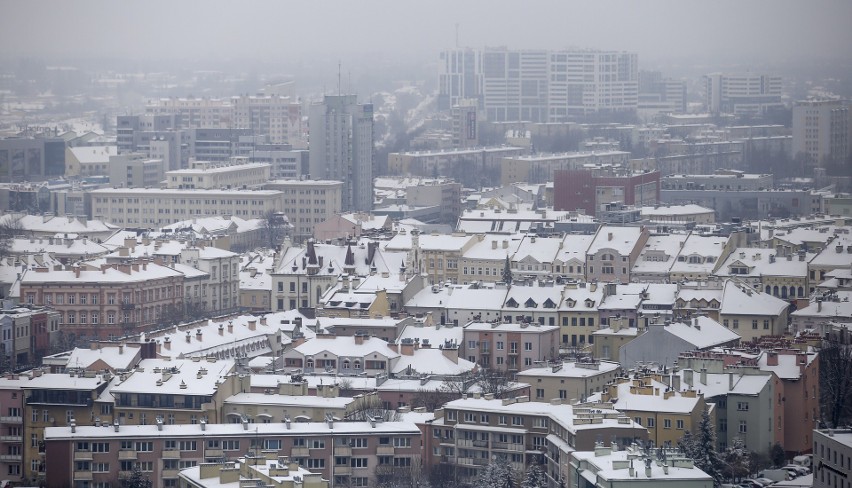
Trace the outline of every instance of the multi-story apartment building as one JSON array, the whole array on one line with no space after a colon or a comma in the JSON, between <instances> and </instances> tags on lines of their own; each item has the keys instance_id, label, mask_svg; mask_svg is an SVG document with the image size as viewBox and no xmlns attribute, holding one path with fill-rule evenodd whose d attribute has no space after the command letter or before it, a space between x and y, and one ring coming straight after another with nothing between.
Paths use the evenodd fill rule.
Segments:
<instances>
[{"instance_id":1,"label":"multi-story apartment building","mask_svg":"<svg viewBox=\"0 0 852 488\"><path fill-rule=\"evenodd\" d=\"M793 130L792 147L793 155L803 154L807 156L810 165L822 165L825 160L834 163L845 161L852 152L852 113L848 102L837 100L809 100L797 102L794 106L792 126Z\"/></svg>"},{"instance_id":2,"label":"multi-story apartment building","mask_svg":"<svg viewBox=\"0 0 852 488\"><path fill-rule=\"evenodd\" d=\"M268 135L272 143L301 144L303 139L301 113L301 105L293 101L289 95L272 94L268 95L246 95L234 96L229 99L207 98L172 98L150 101L146 107L146 115L175 115L177 120L177 128L187 129L206 128L231 129L249 129L255 133Z\"/></svg>"},{"instance_id":3,"label":"multi-story apartment building","mask_svg":"<svg viewBox=\"0 0 852 488\"><path fill-rule=\"evenodd\" d=\"M720 321L724 326L739 335L743 342L753 341L765 336L780 336L787 332L789 302L765 293L737 280L729 279L724 286L719 313Z\"/></svg>"},{"instance_id":4,"label":"multi-story apartment building","mask_svg":"<svg viewBox=\"0 0 852 488\"><path fill-rule=\"evenodd\" d=\"M577 152L528 155L515 156L503 158L501 165L501 180L504 186L517 182L538 183L545 183L553 180L557 170L576 170L592 165L599 165L626 166L629 161L630 153L622 151L598 151L590 152L583 151Z\"/></svg>"},{"instance_id":5,"label":"multi-story apartment building","mask_svg":"<svg viewBox=\"0 0 852 488\"><path fill-rule=\"evenodd\" d=\"M39 360L48 353L52 345L55 345L59 338L59 326L61 318L60 314L50 309L32 306L32 308L8 308L0 309L0 334L2 338L0 345L0 364L6 370L20 370L28 366L36 366Z\"/></svg>"},{"instance_id":6,"label":"multi-story apartment building","mask_svg":"<svg viewBox=\"0 0 852 488\"><path fill-rule=\"evenodd\" d=\"M781 99L783 92L782 78L780 76L757 73L712 73L704 76L704 86L705 106L710 113L732 113L736 115L762 115L767 109L776 108L783 106Z\"/></svg>"},{"instance_id":7,"label":"multi-story apartment building","mask_svg":"<svg viewBox=\"0 0 852 488\"><path fill-rule=\"evenodd\" d=\"M60 314L59 328L64 334L79 337L94 337L98 338L119 337L138 329L143 329L158 324L160 319L183 307L183 293L184 275L174 269L152 263L143 262L131 264L102 264L99 269L78 266L66 266L62 271L43 267L27 270L21 277L21 296L26 303L51 307Z\"/></svg>"},{"instance_id":8,"label":"multi-story apartment building","mask_svg":"<svg viewBox=\"0 0 852 488\"><path fill-rule=\"evenodd\" d=\"M489 121L517 121L554 122L566 120L570 115L584 115L588 113L636 110L638 103L638 57L636 53L583 50L514 50L505 48L467 49L455 49L442 52L439 76L439 105L447 109L459 104L463 99L477 99Z\"/></svg>"},{"instance_id":9,"label":"multi-story apartment building","mask_svg":"<svg viewBox=\"0 0 852 488\"><path fill-rule=\"evenodd\" d=\"M282 195L282 210L292 226L292 239L298 243L303 242L313 235L314 226L327 220L343 210L343 201L344 185L343 181L298 179L270 180L264 185L264 189L280 191Z\"/></svg>"},{"instance_id":10,"label":"multi-story apartment building","mask_svg":"<svg viewBox=\"0 0 852 488\"><path fill-rule=\"evenodd\" d=\"M218 164L202 161L192 161L189 168L169 171L165 173L166 188L201 189L221 189L258 188L269 181L271 173L270 164L246 162L248 158L240 157L231 158L232 164Z\"/></svg>"},{"instance_id":11,"label":"multi-story apartment building","mask_svg":"<svg viewBox=\"0 0 852 488\"><path fill-rule=\"evenodd\" d=\"M531 385L531 394L536 401L548 402L552 399L559 398L564 402L572 404L576 401L582 401L596 393L600 392L604 389L622 373L618 362L608 361L591 360L587 361L557 362L543 367L531 368L517 373L516 377L518 381L527 383Z\"/></svg>"},{"instance_id":12,"label":"multi-story apartment building","mask_svg":"<svg viewBox=\"0 0 852 488\"><path fill-rule=\"evenodd\" d=\"M191 135L186 131L179 129L180 121L180 115L126 115L117 117L116 125L118 153L139 152L164 161L164 170L178 169L185 166L192 148Z\"/></svg>"},{"instance_id":13,"label":"multi-story apartment building","mask_svg":"<svg viewBox=\"0 0 852 488\"><path fill-rule=\"evenodd\" d=\"M338 96L325 96L322 102L311 104L310 111L311 140L309 162L311 176L315 178L343 181L342 205L344 210L369 211L373 204L373 104L358 104L356 95L340 95Z\"/></svg>"},{"instance_id":14,"label":"multi-story apartment building","mask_svg":"<svg viewBox=\"0 0 852 488\"><path fill-rule=\"evenodd\" d=\"M526 152L525 148L510 146L490 146L486 147L451 149L447 150L417 151L398 153L389 153L388 158L388 170L391 174L402 175L413 175L431 177L436 174L443 175L459 175L470 172L499 172L502 159L506 157L514 157L522 155Z\"/></svg>"},{"instance_id":15,"label":"multi-story apartment building","mask_svg":"<svg viewBox=\"0 0 852 488\"><path fill-rule=\"evenodd\" d=\"M257 144L251 151L245 154L251 162L260 163L265 163L271 165L271 178L276 180L281 179L299 179L309 174L309 151L305 149L295 149L290 145L266 144Z\"/></svg>"},{"instance_id":16,"label":"multi-story apartment building","mask_svg":"<svg viewBox=\"0 0 852 488\"><path fill-rule=\"evenodd\" d=\"M583 348L594 343L594 333L600 325L598 308L605 297L605 288L595 283L575 282L565 284L563 290L563 299L558 309L561 339L561 347Z\"/></svg>"},{"instance_id":17,"label":"multi-story apartment building","mask_svg":"<svg viewBox=\"0 0 852 488\"><path fill-rule=\"evenodd\" d=\"M609 204L615 203L640 207L656 205L660 200L660 173L656 171L637 172L605 166L604 167L561 170L554 171L554 209L559 210L569 210L582 211L591 215L601 216Z\"/></svg>"},{"instance_id":18,"label":"multi-story apartment building","mask_svg":"<svg viewBox=\"0 0 852 488\"><path fill-rule=\"evenodd\" d=\"M405 262L407 269L412 269L416 272L428 274L431 284L437 284L443 282L458 283L461 277L459 273L459 263L462 257L478 240L477 236L469 235L421 235L413 231L410 233L400 232L384 245L383 250L388 251L406 253L409 258Z\"/></svg>"},{"instance_id":19,"label":"multi-story apartment building","mask_svg":"<svg viewBox=\"0 0 852 488\"><path fill-rule=\"evenodd\" d=\"M133 371L121 374L119 382L111 386L111 395L115 400L109 415L103 415L100 420L106 425L116 422L122 425L151 425L161 422L167 425L182 424L196 424L203 418L211 423L223 423L228 421L223 407L225 399L241 390L240 380L249 383L247 378L234 376L235 364L233 360L161 359L142 359ZM189 335L190 342L195 340Z\"/></svg>"},{"instance_id":20,"label":"multi-story apartment building","mask_svg":"<svg viewBox=\"0 0 852 488\"><path fill-rule=\"evenodd\" d=\"M852 474L852 430L846 429L832 429L820 430L814 429L813 434L813 484L813 488L824 488L848 485L848 481Z\"/></svg>"},{"instance_id":21,"label":"multi-story apartment building","mask_svg":"<svg viewBox=\"0 0 852 488\"><path fill-rule=\"evenodd\" d=\"M282 195L281 191L265 190L242 190L236 189L224 190L172 189L148 188L124 189L105 188L91 191L91 213L98 218L124 227L135 228L157 228L195 217L219 215L233 215L245 218L261 218L269 212L279 212L283 210Z\"/></svg>"},{"instance_id":22,"label":"multi-story apartment building","mask_svg":"<svg viewBox=\"0 0 852 488\"><path fill-rule=\"evenodd\" d=\"M30 372L27 381L20 385L23 404L23 452L15 454L21 458L23 479L44 481L46 469L49 464L45 457L44 431L46 427L78 425L95 425L95 402L112 381L110 375L100 375L92 373L47 374L38 369Z\"/></svg>"},{"instance_id":23,"label":"multi-story apartment building","mask_svg":"<svg viewBox=\"0 0 852 488\"><path fill-rule=\"evenodd\" d=\"M552 476L549 478L557 487L571 482L566 480L575 480L579 482L568 485L573 487L594 488L622 487L638 484L647 484L667 488L710 488L715 486L716 482L711 476L695 466L694 460L689 458L677 447L661 447L658 453L666 461L660 462L655 459L657 453L650 455L638 443L627 445L625 450L617 450L620 446L606 446L601 442L591 451L576 451L571 453L559 478Z\"/></svg>"},{"instance_id":24,"label":"multi-story apartment building","mask_svg":"<svg viewBox=\"0 0 852 488\"><path fill-rule=\"evenodd\" d=\"M320 473L313 473L285 456L277 457L277 453L266 453L260 458L250 452L247 456L223 463L205 463L180 470L178 484L186 488L239 488L249 483L262 484L275 488L328 488L330 481L322 478Z\"/></svg>"},{"instance_id":25,"label":"multi-story apartment building","mask_svg":"<svg viewBox=\"0 0 852 488\"><path fill-rule=\"evenodd\" d=\"M10 374L0 379L0 431L0 454L0 472L11 481L23 481L24 469L23 458L24 444L23 439L24 419L23 415L24 397L21 387L29 381L29 377ZM40 464L40 459L35 461Z\"/></svg>"},{"instance_id":26,"label":"multi-story apartment building","mask_svg":"<svg viewBox=\"0 0 852 488\"><path fill-rule=\"evenodd\" d=\"M458 278L459 282L464 284L481 281L486 282L504 281L503 274L507 257L509 258L511 267L511 259L522 239L520 235L516 236L504 236L478 234L475 243L465 251L459 260L460 273Z\"/></svg>"},{"instance_id":27,"label":"multi-story apartment building","mask_svg":"<svg viewBox=\"0 0 852 488\"><path fill-rule=\"evenodd\" d=\"M109 181L111 186L125 188L154 188L159 187L164 178L164 160L149 158L147 154L141 153L124 153L109 157Z\"/></svg>"},{"instance_id":28,"label":"multi-story apartment building","mask_svg":"<svg viewBox=\"0 0 852 488\"><path fill-rule=\"evenodd\" d=\"M151 479L155 488L176 487L180 469L260 451L264 455L287 456L294 462L335 482L335 486L376 486L374 473L407 470L418 466L421 449L421 431L413 422L335 422L297 422L289 418L283 423L256 424L246 421L234 424L209 424L204 421L194 424L165 425L160 423L98 427L63 427L49 428L45 430L47 468L46 487L59 488L66 486L69 481L109 482L114 480L116 475L127 476L137 466Z\"/></svg>"},{"instance_id":29,"label":"multi-story apartment building","mask_svg":"<svg viewBox=\"0 0 852 488\"><path fill-rule=\"evenodd\" d=\"M457 148L474 147L479 146L479 113L477 100L473 99L463 99L451 108L452 120L452 132L453 138L452 143L453 147Z\"/></svg>"},{"instance_id":30,"label":"multi-story apartment building","mask_svg":"<svg viewBox=\"0 0 852 488\"><path fill-rule=\"evenodd\" d=\"M559 327L555 326L523 323L492 323L474 322L465 326L464 330L461 355L469 360L482 366L512 372L525 370L559 356Z\"/></svg>"},{"instance_id":31,"label":"multi-story apartment building","mask_svg":"<svg viewBox=\"0 0 852 488\"><path fill-rule=\"evenodd\" d=\"M458 481L474 480L484 467L493 462L507 463L517 472L523 472L530 463L539 462L546 464L548 473L556 473L556 481L567 462L567 456L574 450L592 449L597 438L616 438L620 444L627 445L637 439L647 439L648 432L623 415L603 404L586 407L572 407L556 399L549 403L529 402L527 397L496 399L490 394L470 397L445 403L444 408L435 412L435 419L425 423L423 453L424 465L446 465L454 468Z\"/></svg>"},{"instance_id":32,"label":"multi-story apartment building","mask_svg":"<svg viewBox=\"0 0 852 488\"><path fill-rule=\"evenodd\" d=\"M686 81L664 78L661 72L640 70L638 74L638 110L641 114L654 115L660 113L686 113L687 92Z\"/></svg>"}]
</instances>

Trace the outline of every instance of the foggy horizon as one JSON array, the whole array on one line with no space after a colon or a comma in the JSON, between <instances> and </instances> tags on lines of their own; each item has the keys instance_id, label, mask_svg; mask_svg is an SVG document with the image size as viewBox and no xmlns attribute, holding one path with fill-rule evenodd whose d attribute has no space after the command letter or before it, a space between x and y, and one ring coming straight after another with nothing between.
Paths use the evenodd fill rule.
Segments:
<instances>
[{"instance_id":1,"label":"foggy horizon","mask_svg":"<svg viewBox=\"0 0 852 488\"><path fill-rule=\"evenodd\" d=\"M52 62L105 58L145 64L184 60L214 67L231 62L277 66L310 63L320 66L366 62L409 61L413 64L436 61L439 51L456 46L476 48L504 46L514 49L545 49L580 48L638 52L644 69L655 65L720 63L724 65L780 64L804 61L851 60L852 31L847 24L852 15L852 2L837 0L801 2L795 0L740 2L733 0L699 3L664 0L650 2L610 1L588 3L545 1L520 6L508 1L454 3L447 0L415 3L382 0L363 3L341 2L255 2L239 5L221 0L177 2L113 2L98 0L82 4L43 0L19 3L4 2L0 22L0 58L37 57Z\"/></svg>"}]
</instances>

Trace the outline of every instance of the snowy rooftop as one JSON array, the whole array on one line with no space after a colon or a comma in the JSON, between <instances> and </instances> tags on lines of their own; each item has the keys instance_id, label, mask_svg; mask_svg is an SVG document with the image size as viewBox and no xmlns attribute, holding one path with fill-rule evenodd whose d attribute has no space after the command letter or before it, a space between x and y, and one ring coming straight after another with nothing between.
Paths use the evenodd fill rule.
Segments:
<instances>
[{"instance_id":1,"label":"snowy rooftop","mask_svg":"<svg viewBox=\"0 0 852 488\"><path fill-rule=\"evenodd\" d=\"M312 408L325 408L344 409L355 400L350 397L323 397L312 395L283 395L275 393L271 394L259 393L239 393L229 396L223 400L224 407L238 405L272 406L281 407L294 406Z\"/></svg>"},{"instance_id":2,"label":"snowy rooftop","mask_svg":"<svg viewBox=\"0 0 852 488\"><path fill-rule=\"evenodd\" d=\"M79 275L72 269L57 270L51 269L40 271L29 270L21 278L22 285L31 285L61 283L144 283L150 280L178 277L183 275L174 269L148 262L146 265L139 265L137 269L133 269L128 273L112 267L105 267L99 270L80 268Z\"/></svg>"},{"instance_id":3,"label":"snowy rooftop","mask_svg":"<svg viewBox=\"0 0 852 488\"><path fill-rule=\"evenodd\" d=\"M218 388L218 384L222 382L226 376L233 372L236 363L227 359L214 362L205 361L177 360L145 359L140 362L135 370L123 381L112 387L111 391L113 395L124 393L142 393L209 396L215 394Z\"/></svg>"},{"instance_id":4,"label":"snowy rooftop","mask_svg":"<svg viewBox=\"0 0 852 488\"><path fill-rule=\"evenodd\" d=\"M654 235L649 237L632 270L632 273L668 273L676 261L682 245L685 236L674 234L668 235Z\"/></svg>"},{"instance_id":5,"label":"snowy rooftop","mask_svg":"<svg viewBox=\"0 0 852 488\"><path fill-rule=\"evenodd\" d=\"M638 480L640 485L643 480L666 482L666 486L676 486L673 482L678 480L705 481L707 487L713 487L713 481L710 476L698 468L692 467L687 463L670 466L664 469L662 465L652 462L650 476L646 476L642 458L636 454L632 454L625 450L620 450L604 455L599 455L593 451L585 451L573 452L572 456L582 463L588 463L596 468L590 469L583 469L578 473L592 486L610 484L614 481L619 483L632 484ZM631 476L629 467L632 463L637 476Z\"/></svg>"},{"instance_id":6,"label":"snowy rooftop","mask_svg":"<svg viewBox=\"0 0 852 488\"><path fill-rule=\"evenodd\" d=\"M668 386L646 377L643 382L652 387L651 394L631 393L632 380L619 383L617 387L617 401L612 403L612 407L617 410L659 412L687 414L702 408L703 398L698 396L692 397L684 396L675 391L675 395L668 398L663 398Z\"/></svg>"},{"instance_id":7,"label":"snowy rooftop","mask_svg":"<svg viewBox=\"0 0 852 488\"><path fill-rule=\"evenodd\" d=\"M265 435L312 435L377 433L419 435L421 430L412 422L377 422L374 427L368 422L334 422L332 426L325 422L293 422L288 426L284 423L250 424L251 431L247 432L241 424L207 424L203 432L200 424L186 424L164 425L161 431L157 425L121 425L117 433L111 424L100 427L92 426L77 426L73 434L70 427L49 427L45 429L45 440L73 439L135 438L142 439L198 438L203 433L207 436L242 437L253 435L255 429L262 424Z\"/></svg>"},{"instance_id":8,"label":"snowy rooftop","mask_svg":"<svg viewBox=\"0 0 852 488\"><path fill-rule=\"evenodd\" d=\"M16 220L20 223L22 228L28 231L45 234L48 233L52 234L57 233L67 234L89 235L93 233L103 233L117 231L118 227L99 220L87 220L83 218L12 214L0 215L0 223L4 223L10 220Z\"/></svg>"},{"instance_id":9,"label":"snowy rooftop","mask_svg":"<svg viewBox=\"0 0 852 488\"><path fill-rule=\"evenodd\" d=\"M644 217L648 217L652 220L656 218L677 215L688 215L714 213L713 209L694 204L686 204L682 205L671 205L649 206L641 207L641 215Z\"/></svg>"},{"instance_id":10,"label":"snowy rooftop","mask_svg":"<svg viewBox=\"0 0 852 488\"><path fill-rule=\"evenodd\" d=\"M527 235L520 243L512 260L518 262L553 263L554 259L559 251L564 247L563 238L551 238L537 237Z\"/></svg>"},{"instance_id":11,"label":"snowy rooftop","mask_svg":"<svg viewBox=\"0 0 852 488\"><path fill-rule=\"evenodd\" d=\"M677 322L664 326L666 331L700 349L705 349L737 340L740 336L709 317L701 316L692 319L689 323Z\"/></svg>"},{"instance_id":12,"label":"snowy rooftop","mask_svg":"<svg viewBox=\"0 0 852 488\"><path fill-rule=\"evenodd\" d=\"M117 146L79 146L77 147L69 147L68 149L81 164L95 164L99 163L108 165L110 156L114 156L117 155Z\"/></svg>"},{"instance_id":13,"label":"snowy rooftop","mask_svg":"<svg viewBox=\"0 0 852 488\"><path fill-rule=\"evenodd\" d=\"M68 356L66 368L78 368L87 369L99 361L105 363L111 371L116 371L130 369L139 358L140 347L131 345L126 345L122 347L111 346L107 347L98 347L97 349L83 348L74 348Z\"/></svg>"},{"instance_id":14,"label":"snowy rooftop","mask_svg":"<svg viewBox=\"0 0 852 488\"><path fill-rule=\"evenodd\" d=\"M552 367L542 367L526 369L518 373L519 378L530 376L540 376L564 378L586 378L608 373L618 370L621 365L617 362L604 360L592 363L563 362L560 368L554 372Z\"/></svg>"},{"instance_id":15,"label":"snowy rooftop","mask_svg":"<svg viewBox=\"0 0 852 488\"><path fill-rule=\"evenodd\" d=\"M380 354L388 358L395 358L400 357L398 353L390 349L385 341L375 337L364 338L361 344L355 343L355 338L351 337L322 336L309 340L293 349L304 356L313 356L327 352L335 355L339 357L366 357L371 354Z\"/></svg>"},{"instance_id":16,"label":"snowy rooftop","mask_svg":"<svg viewBox=\"0 0 852 488\"><path fill-rule=\"evenodd\" d=\"M436 346L429 348L417 348L411 356L401 355L391 371L392 374L406 374L410 365L412 371L420 374L441 375L455 376L473 370L477 365L460 357L456 362L445 356L442 350Z\"/></svg>"},{"instance_id":17,"label":"snowy rooftop","mask_svg":"<svg viewBox=\"0 0 852 488\"><path fill-rule=\"evenodd\" d=\"M786 301L754 289L743 283L733 280L728 280L725 284L723 294L720 313L726 315L780 315L789 305Z\"/></svg>"},{"instance_id":18,"label":"snowy rooftop","mask_svg":"<svg viewBox=\"0 0 852 488\"><path fill-rule=\"evenodd\" d=\"M704 236L691 232L684 242L683 245L675 262L672 266L670 272L675 273L703 273L707 274L711 273L717 261L723 252L727 241L727 237L711 236Z\"/></svg>"},{"instance_id":19,"label":"snowy rooftop","mask_svg":"<svg viewBox=\"0 0 852 488\"><path fill-rule=\"evenodd\" d=\"M739 273L735 276L749 276L753 277L772 276L783 276L804 277L808 276L808 263L816 254L807 253L804 260L800 260L799 256L795 255L786 256L777 256L774 250L762 248L736 248L719 268L716 274L720 276L732 276L731 267L746 268L748 273Z\"/></svg>"},{"instance_id":20,"label":"snowy rooftop","mask_svg":"<svg viewBox=\"0 0 852 488\"><path fill-rule=\"evenodd\" d=\"M594 239L587 250L587 254L595 254L602 250L609 249L613 250L623 256L629 255L636 245L643 230L638 227L618 227L605 225L600 227Z\"/></svg>"}]
</instances>

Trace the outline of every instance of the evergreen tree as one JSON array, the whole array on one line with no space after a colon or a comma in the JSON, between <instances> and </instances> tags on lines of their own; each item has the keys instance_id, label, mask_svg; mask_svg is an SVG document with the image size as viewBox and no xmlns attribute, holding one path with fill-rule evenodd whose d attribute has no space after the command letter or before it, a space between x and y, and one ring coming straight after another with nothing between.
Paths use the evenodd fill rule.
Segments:
<instances>
[{"instance_id":1,"label":"evergreen tree","mask_svg":"<svg viewBox=\"0 0 852 488\"><path fill-rule=\"evenodd\" d=\"M525 476L521 484L521 488L547 488L548 484L547 479L541 465L537 462L531 464L527 469Z\"/></svg>"},{"instance_id":2,"label":"evergreen tree","mask_svg":"<svg viewBox=\"0 0 852 488\"><path fill-rule=\"evenodd\" d=\"M709 409L705 407L699 426L699 430L694 443L695 449L695 455L694 459L695 465L713 478L716 486L722 481L721 464L722 464L716 449L716 437L714 427L711 421L709 413Z\"/></svg>"},{"instance_id":3,"label":"evergreen tree","mask_svg":"<svg viewBox=\"0 0 852 488\"><path fill-rule=\"evenodd\" d=\"M504 267L503 271L502 276L503 281L508 285L512 285L512 277L511 264L508 254L505 259Z\"/></svg>"},{"instance_id":4,"label":"evergreen tree","mask_svg":"<svg viewBox=\"0 0 852 488\"><path fill-rule=\"evenodd\" d=\"M514 478L515 474L507 462L500 460L496 460L487 465L480 475L473 483L472 488L513 488L515 484Z\"/></svg>"},{"instance_id":5,"label":"evergreen tree","mask_svg":"<svg viewBox=\"0 0 852 488\"><path fill-rule=\"evenodd\" d=\"M122 488L152 488L153 483L141 470L138 462L134 467L129 477L123 478L119 481Z\"/></svg>"},{"instance_id":6,"label":"evergreen tree","mask_svg":"<svg viewBox=\"0 0 852 488\"><path fill-rule=\"evenodd\" d=\"M726 449L723 456L725 465L726 477L730 479L738 480L747 477L751 470L752 460L752 453L745 446L741 438L735 438L731 446Z\"/></svg>"}]
</instances>

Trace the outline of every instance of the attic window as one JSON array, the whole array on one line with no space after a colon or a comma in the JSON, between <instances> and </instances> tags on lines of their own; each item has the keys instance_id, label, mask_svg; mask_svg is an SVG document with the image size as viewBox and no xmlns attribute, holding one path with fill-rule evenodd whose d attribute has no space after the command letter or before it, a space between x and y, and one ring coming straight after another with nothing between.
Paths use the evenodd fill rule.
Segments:
<instances>
[{"instance_id":1,"label":"attic window","mask_svg":"<svg viewBox=\"0 0 852 488\"><path fill-rule=\"evenodd\" d=\"M568 300L568 304L569 308L574 308L576 304L576 301L572 299L569 298Z\"/></svg>"},{"instance_id":2,"label":"attic window","mask_svg":"<svg viewBox=\"0 0 852 488\"><path fill-rule=\"evenodd\" d=\"M585 304L587 308L591 308L594 306L595 302L594 300L588 299L585 302Z\"/></svg>"},{"instance_id":3,"label":"attic window","mask_svg":"<svg viewBox=\"0 0 852 488\"><path fill-rule=\"evenodd\" d=\"M507 301L506 306L509 307L516 308L519 306L518 302L513 299L515 298L511 298Z\"/></svg>"},{"instance_id":4,"label":"attic window","mask_svg":"<svg viewBox=\"0 0 852 488\"><path fill-rule=\"evenodd\" d=\"M530 308L536 308L538 304L531 298L529 298L525 303L525 307Z\"/></svg>"},{"instance_id":5,"label":"attic window","mask_svg":"<svg viewBox=\"0 0 852 488\"><path fill-rule=\"evenodd\" d=\"M549 298L544 302L543 307L546 308L556 308L556 304Z\"/></svg>"}]
</instances>

